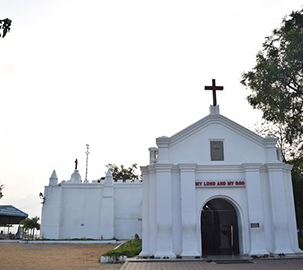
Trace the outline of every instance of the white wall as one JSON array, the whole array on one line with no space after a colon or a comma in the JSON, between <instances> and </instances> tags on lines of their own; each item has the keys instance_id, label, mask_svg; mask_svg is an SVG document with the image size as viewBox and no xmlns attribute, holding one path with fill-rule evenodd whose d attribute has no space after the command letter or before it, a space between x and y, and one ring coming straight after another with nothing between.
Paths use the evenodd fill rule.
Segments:
<instances>
[{"instance_id":1,"label":"white wall","mask_svg":"<svg viewBox=\"0 0 303 270\"><path fill-rule=\"evenodd\" d=\"M223 140L224 144L224 162L216 161L216 164L237 164L257 162L262 163L266 162L266 154L264 148L256 141L252 141L224 126L217 124L210 124L207 129L203 129L171 146L169 149L169 159L173 164L184 163L211 164L210 155L210 140Z\"/></svg>"},{"instance_id":2,"label":"white wall","mask_svg":"<svg viewBox=\"0 0 303 270\"><path fill-rule=\"evenodd\" d=\"M115 182L114 185L114 234L117 239L129 239L137 233L141 239L142 235L142 182L136 181L137 182L127 183Z\"/></svg>"},{"instance_id":3,"label":"white wall","mask_svg":"<svg viewBox=\"0 0 303 270\"><path fill-rule=\"evenodd\" d=\"M142 182L138 181L132 182L114 182L106 187L107 191L105 195L104 190L104 180L99 183L80 183L76 184L67 182L64 182L58 185L48 186L45 187L45 202L42 209L41 230L41 237L48 239L57 239L90 238L97 239L106 238L130 239L137 233L141 238L142 234L142 223L141 219L142 211ZM110 205L113 205L112 210Z\"/></svg>"},{"instance_id":4,"label":"white wall","mask_svg":"<svg viewBox=\"0 0 303 270\"><path fill-rule=\"evenodd\" d=\"M104 190L95 184L79 184L75 185L62 185L62 209L60 229L60 233L59 238L65 239L74 238L100 238L101 236L100 225L101 227L102 214L100 210L100 207L102 203L102 191Z\"/></svg>"}]
</instances>

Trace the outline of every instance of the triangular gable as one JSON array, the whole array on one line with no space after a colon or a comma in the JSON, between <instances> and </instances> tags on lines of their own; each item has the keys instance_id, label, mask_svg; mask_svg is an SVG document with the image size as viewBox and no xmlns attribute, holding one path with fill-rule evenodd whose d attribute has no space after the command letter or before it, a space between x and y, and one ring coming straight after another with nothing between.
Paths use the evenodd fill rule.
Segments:
<instances>
[{"instance_id":1,"label":"triangular gable","mask_svg":"<svg viewBox=\"0 0 303 270\"><path fill-rule=\"evenodd\" d=\"M255 133L248 129L225 117L221 115L217 114L211 114L201 119L184 129L174 135L170 137L170 141L169 145L172 146L187 138L201 130L212 124L218 124L223 126L253 142L263 147L264 147L264 138Z\"/></svg>"}]
</instances>

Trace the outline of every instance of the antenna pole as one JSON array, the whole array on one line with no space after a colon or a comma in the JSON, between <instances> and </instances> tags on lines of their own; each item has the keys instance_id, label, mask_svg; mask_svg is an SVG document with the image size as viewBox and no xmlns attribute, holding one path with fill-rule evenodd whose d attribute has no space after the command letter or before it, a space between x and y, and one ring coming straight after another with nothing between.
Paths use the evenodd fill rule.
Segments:
<instances>
[{"instance_id":1,"label":"antenna pole","mask_svg":"<svg viewBox=\"0 0 303 270\"><path fill-rule=\"evenodd\" d=\"M87 181L88 167L88 155L90 154L89 149L89 144L86 144L87 148L87 151L85 152L86 154L86 168L85 181Z\"/></svg>"}]
</instances>

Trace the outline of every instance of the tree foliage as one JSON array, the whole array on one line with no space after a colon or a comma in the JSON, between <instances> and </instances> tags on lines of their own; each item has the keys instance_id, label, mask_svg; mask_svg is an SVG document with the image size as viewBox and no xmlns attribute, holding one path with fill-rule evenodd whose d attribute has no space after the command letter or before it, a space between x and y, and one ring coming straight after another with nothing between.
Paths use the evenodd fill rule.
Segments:
<instances>
[{"instance_id":1,"label":"tree foliage","mask_svg":"<svg viewBox=\"0 0 303 270\"><path fill-rule=\"evenodd\" d=\"M260 125L256 128L256 132L259 134L263 136L269 136L277 138L277 146L281 151L282 161L288 163L292 162L291 163L296 165L299 161L303 159L303 151L300 151L301 145L302 147L302 142L301 138L293 138L292 143L290 144L287 139L287 126L281 123L276 123L274 124L268 121L264 120L263 120Z\"/></svg>"},{"instance_id":2,"label":"tree foliage","mask_svg":"<svg viewBox=\"0 0 303 270\"><path fill-rule=\"evenodd\" d=\"M302 233L303 227L303 161L302 159L298 161L297 161L293 168L292 173L292 181L293 185L294 197L296 211L297 221L297 225L300 230L299 229L299 234L302 238L303 234L303 231Z\"/></svg>"},{"instance_id":3,"label":"tree foliage","mask_svg":"<svg viewBox=\"0 0 303 270\"><path fill-rule=\"evenodd\" d=\"M248 96L248 102L254 107L262 110L264 119L275 124L278 123L284 125L285 131L285 138L288 143L292 144L294 139L300 138L303 134L303 45L303 10L292 12L291 15L283 19L281 27L274 30L271 36L267 37L263 45L263 49L257 54L255 67L250 71L243 74L241 83L252 90L252 94ZM303 150L301 143L300 150Z\"/></svg>"},{"instance_id":4,"label":"tree foliage","mask_svg":"<svg viewBox=\"0 0 303 270\"><path fill-rule=\"evenodd\" d=\"M34 239L35 232L35 228L36 230L40 230L40 224L38 222L40 218L36 216L37 217L29 218L28 218L20 222L21 225L23 225L25 236L26 234L29 239Z\"/></svg>"},{"instance_id":5,"label":"tree foliage","mask_svg":"<svg viewBox=\"0 0 303 270\"><path fill-rule=\"evenodd\" d=\"M3 195L2 191L4 187L5 186L0 183L0 200L3 196Z\"/></svg>"},{"instance_id":6,"label":"tree foliage","mask_svg":"<svg viewBox=\"0 0 303 270\"><path fill-rule=\"evenodd\" d=\"M120 167L114 164L109 164L105 166L109 169L110 169L112 174L113 178L115 181L120 180L126 181L127 180L135 180L140 178L136 171L138 168L136 163L134 164L132 164L131 167L124 167L124 165L120 165Z\"/></svg>"},{"instance_id":7,"label":"tree foliage","mask_svg":"<svg viewBox=\"0 0 303 270\"><path fill-rule=\"evenodd\" d=\"M9 19L8 18L0 20L0 37L4 38L6 35L10 30L11 25L12 21Z\"/></svg>"},{"instance_id":8,"label":"tree foliage","mask_svg":"<svg viewBox=\"0 0 303 270\"><path fill-rule=\"evenodd\" d=\"M278 145L282 151L282 156L285 162L293 165L292 176L298 227L303 230L303 142L302 138L303 132L303 26L303 9L300 10L293 12L282 20L281 26L273 31L272 35L266 38L263 44L263 49L256 55L256 64L251 71L246 72L242 76L241 83L253 92L247 97L248 101L253 108L262 109L264 122L261 127L261 134L278 137Z\"/></svg>"}]
</instances>

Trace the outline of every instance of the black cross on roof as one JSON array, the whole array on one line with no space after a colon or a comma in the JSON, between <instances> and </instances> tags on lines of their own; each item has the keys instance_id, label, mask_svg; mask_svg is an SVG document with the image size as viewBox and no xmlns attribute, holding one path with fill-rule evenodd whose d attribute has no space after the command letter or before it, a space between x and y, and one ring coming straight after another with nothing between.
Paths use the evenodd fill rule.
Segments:
<instances>
[{"instance_id":1,"label":"black cross on roof","mask_svg":"<svg viewBox=\"0 0 303 270\"><path fill-rule=\"evenodd\" d=\"M216 94L216 90L223 90L223 86L216 86L215 79L212 79L212 86L205 86L205 90L212 90L213 94L213 106L216 106L217 104Z\"/></svg>"}]
</instances>

